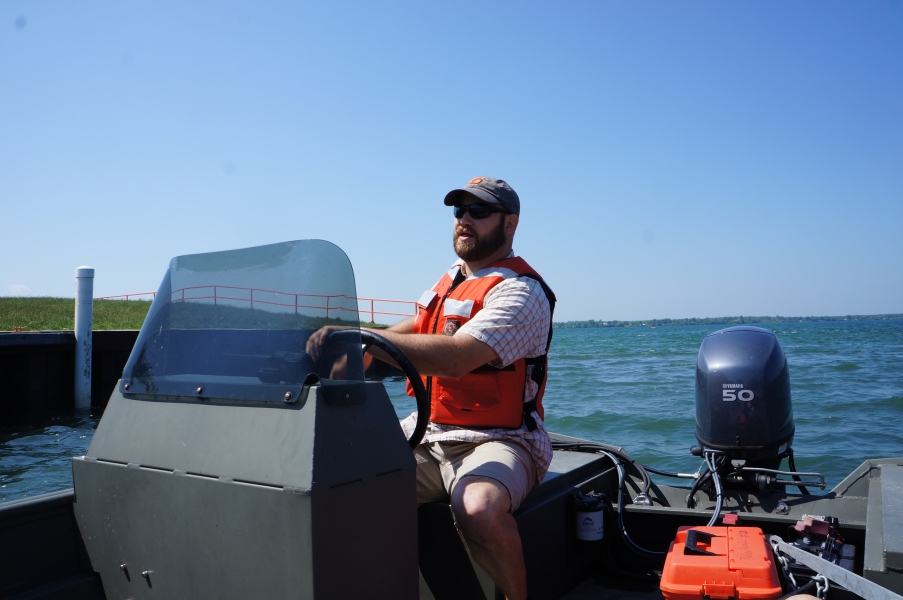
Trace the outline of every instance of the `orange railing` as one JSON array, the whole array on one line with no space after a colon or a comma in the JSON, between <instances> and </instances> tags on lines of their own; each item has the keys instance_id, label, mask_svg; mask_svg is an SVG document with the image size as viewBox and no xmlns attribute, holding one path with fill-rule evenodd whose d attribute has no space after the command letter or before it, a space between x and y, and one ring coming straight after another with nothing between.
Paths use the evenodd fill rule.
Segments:
<instances>
[{"instance_id":1,"label":"orange railing","mask_svg":"<svg viewBox=\"0 0 903 600\"><path fill-rule=\"evenodd\" d=\"M358 312L364 314L369 313L371 317L370 322L375 323L375 315L381 315L407 317L414 316L416 315L416 303L412 301L396 300L369 298L357 298L359 307ZM382 311L376 311L373 304L377 302L382 303L387 303L406 304L411 306L412 311L407 313L402 313ZM361 310L360 306L362 301L370 303L370 310Z\"/></svg>"},{"instance_id":2,"label":"orange railing","mask_svg":"<svg viewBox=\"0 0 903 600\"><path fill-rule=\"evenodd\" d=\"M156 297L156 292L141 292L143 293L138 293L119 295L112 296L96 297L92 299L94 300L115 299L119 299L123 298L127 300L134 297L151 295L152 297Z\"/></svg>"},{"instance_id":3,"label":"orange railing","mask_svg":"<svg viewBox=\"0 0 903 600\"><path fill-rule=\"evenodd\" d=\"M255 303L293 308L295 315L300 309L311 309L324 310L328 318L332 310L354 311L340 304L330 306L331 299L342 298L353 299L345 294L329 295L292 293L272 290L219 285L210 285L206 286L192 286L172 291L173 301L213 300L216 305L220 300L248 302L253 309ZM414 316L416 312L416 303L411 301L373 298L359 298L353 298L358 304L357 312L362 315L369 314L371 323L375 323L375 315L402 317ZM412 312L399 312L384 310L376 310L377 303L385 303L410 305ZM144 292L140 293L98 297L93 300L116 299L128 299L149 295L155 298L157 292ZM324 304L308 304L308 300L298 300L302 298L317 298L324 299ZM248 291L248 297L236 297L233 291ZM206 294L191 291L193 290L212 290ZM260 294L276 294L275 298L266 296L260 297ZM291 302L279 302L280 297L284 297ZM258 292L258 298L254 297L254 291ZM369 309L364 307L369 302Z\"/></svg>"}]
</instances>

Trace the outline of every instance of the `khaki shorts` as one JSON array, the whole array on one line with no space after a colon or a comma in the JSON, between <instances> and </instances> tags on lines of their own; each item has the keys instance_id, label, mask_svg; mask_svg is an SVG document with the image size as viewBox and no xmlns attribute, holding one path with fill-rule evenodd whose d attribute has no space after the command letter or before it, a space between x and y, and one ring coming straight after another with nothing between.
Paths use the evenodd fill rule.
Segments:
<instances>
[{"instance_id":1,"label":"khaki shorts","mask_svg":"<svg viewBox=\"0 0 903 600\"><path fill-rule=\"evenodd\" d=\"M490 441L481 443L463 442L437 442L418 446L414 452L417 463L417 499L418 505L430 502L449 501L451 492L459 480L465 476L480 476L494 479L506 487L510 495L512 512L518 508L530 490L535 486L535 467L532 457L526 449L517 443L506 441Z\"/></svg>"}]
</instances>

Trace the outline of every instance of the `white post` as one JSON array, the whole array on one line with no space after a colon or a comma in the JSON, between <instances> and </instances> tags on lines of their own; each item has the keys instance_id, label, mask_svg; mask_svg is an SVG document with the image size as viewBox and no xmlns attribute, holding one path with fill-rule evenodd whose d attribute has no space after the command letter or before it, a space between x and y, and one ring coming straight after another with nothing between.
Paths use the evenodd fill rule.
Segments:
<instances>
[{"instance_id":1,"label":"white post","mask_svg":"<svg viewBox=\"0 0 903 600\"><path fill-rule=\"evenodd\" d=\"M75 333L75 363L74 402L76 410L90 410L91 406L92 353L93 289L94 269L86 266L76 268L76 294L74 335Z\"/></svg>"}]
</instances>

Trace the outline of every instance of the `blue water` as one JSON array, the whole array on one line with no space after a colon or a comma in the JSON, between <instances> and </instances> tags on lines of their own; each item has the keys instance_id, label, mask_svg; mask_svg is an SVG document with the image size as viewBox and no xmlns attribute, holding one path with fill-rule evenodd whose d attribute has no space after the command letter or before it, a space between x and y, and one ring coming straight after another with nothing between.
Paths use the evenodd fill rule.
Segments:
<instances>
[{"instance_id":1,"label":"blue water","mask_svg":"<svg viewBox=\"0 0 903 600\"><path fill-rule=\"evenodd\" d=\"M98 420L94 418L67 415L58 417L45 426L15 431L0 431L0 502L15 500L65 488L72 487L72 481L70 457L84 454L89 444Z\"/></svg>"},{"instance_id":2,"label":"blue water","mask_svg":"<svg viewBox=\"0 0 903 600\"><path fill-rule=\"evenodd\" d=\"M688 452L695 443L694 379L696 354L703 338L720 326L681 326L656 328L556 329L551 353L550 376L545 401L548 428L553 431L622 446L639 462L667 470L693 472L701 462ZM866 458L903 455L903 321L864 322L852 321L831 323L787 323L766 325L778 335L789 361L796 432L794 444L798 469L823 472L831 488ZM70 456L84 454L97 421L89 418L64 417L46 427L0 435L0 501L17 499L71 486ZM413 400L404 395L403 379L386 379L385 384L400 417L413 410Z\"/></svg>"}]
</instances>

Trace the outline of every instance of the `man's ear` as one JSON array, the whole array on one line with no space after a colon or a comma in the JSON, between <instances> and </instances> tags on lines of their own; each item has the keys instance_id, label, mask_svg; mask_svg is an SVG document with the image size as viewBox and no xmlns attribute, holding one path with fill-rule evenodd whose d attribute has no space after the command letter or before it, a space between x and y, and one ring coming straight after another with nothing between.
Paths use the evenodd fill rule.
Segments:
<instances>
[{"instance_id":1,"label":"man's ear","mask_svg":"<svg viewBox=\"0 0 903 600\"><path fill-rule=\"evenodd\" d=\"M505 232L508 236L513 236L516 231L519 221L519 216L514 214L506 215Z\"/></svg>"}]
</instances>

